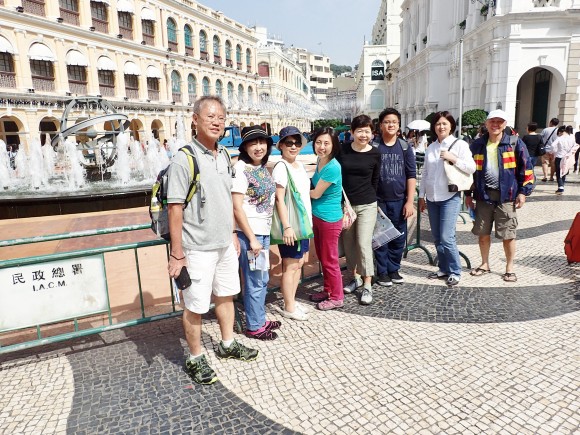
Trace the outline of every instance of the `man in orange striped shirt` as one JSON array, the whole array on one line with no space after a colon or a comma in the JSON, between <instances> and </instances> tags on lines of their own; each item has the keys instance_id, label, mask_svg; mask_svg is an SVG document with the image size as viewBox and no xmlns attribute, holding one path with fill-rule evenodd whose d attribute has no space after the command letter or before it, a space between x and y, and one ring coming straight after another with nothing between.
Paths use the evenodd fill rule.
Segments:
<instances>
[{"instance_id":1,"label":"man in orange striped shirt","mask_svg":"<svg viewBox=\"0 0 580 435\"><path fill-rule=\"evenodd\" d=\"M506 269L502 277L505 282L515 282L518 278L513 270L516 247L516 240L517 221L516 210L523 206L527 197L532 193L534 185L533 167L525 144L515 135L511 136L504 133L507 123L507 115L502 109L489 112L486 122L488 133L474 141L470 147L476 164L472 192L466 192L466 205L475 209L475 220L472 232L479 237L479 244L482 260L480 266L471 271L471 275L480 276L490 272L489 259L491 244L491 231L495 221L495 236L502 240L506 259Z\"/></svg>"}]
</instances>

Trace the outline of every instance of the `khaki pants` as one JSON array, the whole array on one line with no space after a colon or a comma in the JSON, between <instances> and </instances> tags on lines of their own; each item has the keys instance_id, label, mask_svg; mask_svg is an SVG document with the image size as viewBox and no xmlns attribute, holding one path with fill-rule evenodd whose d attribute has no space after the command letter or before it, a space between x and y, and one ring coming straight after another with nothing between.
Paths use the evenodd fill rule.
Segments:
<instances>
[{"instance_id":1,"label":"khaki pants","mask_svg":"<svg viewBox=\"0 0 580 435\"><path fill-rule=\"evenodd\" d=\"M357 216L357 218L350 229L343 231L341 235L347 262L348 269L352 271L356 269L357 273L363 276L374 276L374 266L372 244L372 236L376 222L377 212L377 202L370 203L372 204L356 205L352 206Z\"/></svg>"}]
</instances>

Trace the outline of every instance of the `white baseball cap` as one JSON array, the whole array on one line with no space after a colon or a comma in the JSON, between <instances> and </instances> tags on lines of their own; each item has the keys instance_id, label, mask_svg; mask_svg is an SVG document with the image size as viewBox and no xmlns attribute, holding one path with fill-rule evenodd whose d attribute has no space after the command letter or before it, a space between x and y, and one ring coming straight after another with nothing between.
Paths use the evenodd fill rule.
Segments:
<instances>
[{"instance_id":1,"label":"white baseball cap","mask_svg":"<svg viewBox=\"0 0 580 435\"><path fill-rule=\"evenodd\" d=\"M508 121L506 112L500 109L495 109L497 110L492 110L488 115L486 119L488 120L494 118L500 118L507 122L507 119Z\"/></svg>"}]
</instances>

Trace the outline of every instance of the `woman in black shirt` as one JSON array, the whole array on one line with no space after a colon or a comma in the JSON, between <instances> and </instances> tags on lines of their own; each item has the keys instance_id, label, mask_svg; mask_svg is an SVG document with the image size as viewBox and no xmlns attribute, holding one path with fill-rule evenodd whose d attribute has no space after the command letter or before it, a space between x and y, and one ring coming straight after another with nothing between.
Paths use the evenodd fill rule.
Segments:
<instances>
[{"instance_id":1,"label":"woman in black shirt","mask_svg":"<svg viewBox=\"0 0 580 435\"><path fill-rule=\"evenodd\" d=\"M536 133L538 126L536 122L530 122L527 127L527 132L528 134L523 137L522 140L526 145L529 153L532 164L532 167L535 167L538 156L537 153L542 143L542 136Z\"/></svg>"}]
</instances>

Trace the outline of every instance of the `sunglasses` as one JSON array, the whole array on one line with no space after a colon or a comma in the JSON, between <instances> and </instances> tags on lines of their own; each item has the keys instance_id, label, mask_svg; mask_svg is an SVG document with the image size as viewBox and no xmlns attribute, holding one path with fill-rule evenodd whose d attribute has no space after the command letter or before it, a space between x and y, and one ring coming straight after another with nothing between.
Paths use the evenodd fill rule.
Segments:
<instances>
[{"instance_id":1,"label":"sunglasses","mask_svg":"<svg viewBox=\"0 0 580 435\"><path fill-rule=\"evenodd\" d=\"M286 147L290 148L294 146L299 147L303 146L301 141L284 141L283 143Z\"/></svg>"}]
</instances>

